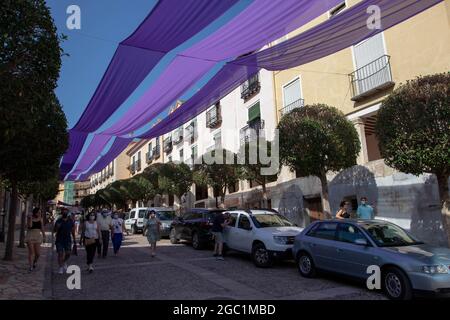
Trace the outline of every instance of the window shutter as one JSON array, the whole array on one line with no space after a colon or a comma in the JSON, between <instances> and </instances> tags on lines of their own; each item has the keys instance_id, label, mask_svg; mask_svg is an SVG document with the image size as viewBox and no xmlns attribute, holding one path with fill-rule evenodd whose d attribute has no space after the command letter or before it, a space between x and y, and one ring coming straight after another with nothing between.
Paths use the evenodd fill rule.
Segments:
<instances>
[{"instance_id":1,"label":"window shutter","mask_svg":"<svg viewBox=\"0 0 450 320\"><path fill-rule=\"evenodd\" d=\"M284 107L288 106L293 103L300 99L301 99L300 80L301 79L296 79L287 85L283 87L284 93Z\"/></svg>"},{"instance_id":2,"label":"window shutter","mask_svg":"<svg viewBox=\"0 0 450 320\"><path fill-rule=\"evenodd\" d=\"M256 119L260 118L260 102L258 101L255 105L251 106L248 110L248 122L250 122Z\"/></svg>"}]
</instances>

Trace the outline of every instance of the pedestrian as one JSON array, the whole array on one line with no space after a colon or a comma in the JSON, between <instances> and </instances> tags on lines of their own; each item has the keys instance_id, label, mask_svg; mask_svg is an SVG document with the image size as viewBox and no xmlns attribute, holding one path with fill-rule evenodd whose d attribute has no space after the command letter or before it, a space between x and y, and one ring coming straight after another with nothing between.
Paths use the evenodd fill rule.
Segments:
<instances>
[{"instance_id":1,"label":"pedestrian","mask_svg":"<svg viewBox=\"0 0 450 320\"><path fill-rule=\"evenodd\" d=\"M93 263L95 255L96 249L101 243L102 239L101 238L101 234L99 225L96 220L96 214L92 213L88 215L88 220L84 222L83 226L84 240L87 258L88 271L91 273L93 272Z\"/></svg>"},{"instance_id":2,"label":"pedestrian","mask_svg":"<svg viewBox=\"0 0 450 320\"><path fill-rule=\"evenodd\" d=\"M340 208L336 214L336 219L349 219L350 217L349 209L350 207L350 203L347 201L341 201L340 206Z\"/></svg>"},{"instance_id":3,"label":"pedestrian","mask_svg":"<svg viewBox=\"0 0 450 320\"><path fill-rule=\"evenodd\" d=\"M357 209L357 215L359 219L367 219L371 220L374 219L374 211L373 207L368 204L367 203L368 200L367 197L362 196L360 200L360 204Z\"/></svg>"},{"instance_id":4,"label":"pedestrian","mask_svg":"<svg viewBox=\"0 0 450 320\"><path fill-rule=\"evenodd\" d=\"M108 211L109 210L103 209L105 210L102 210L101 214L97 214L97 222L99 225L101 233L101 245L99 245L97 249L99 259L101 257L106 258L108 250L109 242L112 226L112 219Z\"/></svg>"},{"instance_id":5,"label":"pedestrian","mask_svg":"<svg viewBox=\"0 0 450 320\"><path fill-rule=\"evenodd\" d=\"M59 274L63 274L67 269L67 262L70 257L71 252L72 248L71 243L71 234L75 245L76 241L75 234L75 226L73 220L68 217L68 210L65 208L61 208L61 216L55 223L53 231L56 233L55 242L56 249L58 254Z\"/></svg>"},{"instance_id":6,"label":"pedestrian","mask_svg":"<svg viewBox=\"0 0 450 320\"><path fill-rule=\"evenodd\" d=\"M153 209L149 213L149 219L148 219L144 228L143 235L147 230L147 238L150 245L151 251L151 256L154 257L155 255L156 248L156 244L160 239L160 228L161 224L160 220L156 217L156 213Z\"/></svg>"},{"instance_id":7,"label":"pedestrian","mask_svg":"<svg viewBox=\"0 0 450 320\"><path fill-rule=\"evenodd\" d=\"M211 230L212 233L214 237L214 241L215 243L214 248L214 252L213 256L218 260L224 260L223 255L223 232L224 228L228 223L223 214L222 211L217 211L213 219L213 224Z\"/></svg>"},{"instance_id":8,"label":"pedestrian","mask_svg":"<svg viewBox=\"0 0 450 320\"><path fill-rule=\"evenodd\" d=\"M27 228L28 228L25 240L27 244L28 248L28 254L29 270L31 271L36 268L38 260L40 256L40 251L41 243L45 242L45 235L43 219L40 208L35 207L32 211L32 215L27 216Z\"/></svg>"},{"instance_id":9,"label":"pedestrian","mask_svg":"<svg viewBox=\"0 0 450 320\"><path fill-rule=\"evenodd\" d=\"M118 252L121 246L123 239L123 233L125 232L125 228L123 219L119 217L119 215L116 211L113 216L112 223L112 241L114 254L117 255Z\"/></svg>"}]
</instances>

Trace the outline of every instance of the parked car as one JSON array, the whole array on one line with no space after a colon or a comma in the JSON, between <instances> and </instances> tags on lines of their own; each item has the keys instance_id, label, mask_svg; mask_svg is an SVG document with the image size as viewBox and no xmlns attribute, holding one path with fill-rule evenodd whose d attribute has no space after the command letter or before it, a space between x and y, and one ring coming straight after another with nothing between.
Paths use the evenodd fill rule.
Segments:
<instances>
[{"instance_id":1,"label":"parked car","mask_svg":"<svg viewBox=\"0 0 450 320\"><path fill-rule=\"evenodd\" d=\"M145 226L149 216L150 211L154 210L156 213L157 218L161 221L161 237L169 237L170 233L171 224L175 217L176 216L175 211L172 207L148 207L144 219L144 226Z\"/></svg>"},{"instance_id":2,"label":"parked car","mask_svg":"<svg viewBox=\"0 0 450 320\"><path fill-rule=\"evenodd\" d=\"M193 249L202 249L208 244L212 243L213 238L211 232L212 220L216 212L224 212L224 210L216 209L209 209L195 208L174 219L171 225L170 236L170 240L172 244L176 244L181 240L186 240L192 243Z\"/></svg>"},{"instance_id":3,"label":"parked car","mask_svg":"<svg viewBox=\"0 0 450 320\"><path fill-rule=\"evenodd\" d=\"M303 229L296 226L285 217L274 211L264 210L238 210L226 212L227 217L229 221L229 225L224 228L224 240L226 248L246 253L251 254L255 265L258 267L270 267L275 259L281 259L292 258L292 248L295 238Z\"/></svg>"},{"instance_id":4,"label":"parked car","mask_svg":"<svg viewBox=\"0 0 450 320\"><path fill-rule=\"evenodd\" d=\"M412 298L415 291L423 291L446 294L450 292L450 249L431 246L423 243L395 224L386 221L376 220L315 221L296 237L293 250L300 274L305 277L314 277L318 270L333 272L357 278L366 281L369 276L367 268L372 265L378 266L381 271L381 287L390 299L403 300Z\"/></svg>"},{"instance_id":5,"label":"parked car","mask_svg":"<svg viewBox=\"0 0 450 320\"><path fill-rule=\"evenodd\" d=\"M140 207L138 208L134 208L130 210L129 215L125 221L125 228L127 231L131 231L132 235L143 231L144 223L144 219L147 211L147 207Z\"/></svg>"}]
</instances>

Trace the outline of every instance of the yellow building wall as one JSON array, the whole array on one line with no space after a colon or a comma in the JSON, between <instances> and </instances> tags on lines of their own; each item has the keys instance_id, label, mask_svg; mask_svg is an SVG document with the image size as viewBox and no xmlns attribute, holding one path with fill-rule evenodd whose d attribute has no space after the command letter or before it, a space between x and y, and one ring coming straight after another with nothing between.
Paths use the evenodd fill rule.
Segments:
<instances>
[{"instance_id":1,"label":"yellow building wall","mask_svg":"<svg viewBox=\"0 0 450 320\"><path fill-rule=\"evenodd\" d=\"M417 76L450 71L450 0L447 0L385 31L384 36L387 55L391 56L391 67L393 79L396 87L410 79L414 79ZM305 104L324 103L336 107L345 113L349 114L366 107L382 101L393 89L384 91L380 94L371 96L360 102L353 102L349 74L354 71L352 49L347 48L329 56L292 69L274 72L275 94L277 110L281 109L283 105L283 86L300 75L302 92ZM329 15L325 14L287 36L290 38L327 19ZM360 1L347 1L347 6L352 5Z\"/></svg>"}]
</instances>

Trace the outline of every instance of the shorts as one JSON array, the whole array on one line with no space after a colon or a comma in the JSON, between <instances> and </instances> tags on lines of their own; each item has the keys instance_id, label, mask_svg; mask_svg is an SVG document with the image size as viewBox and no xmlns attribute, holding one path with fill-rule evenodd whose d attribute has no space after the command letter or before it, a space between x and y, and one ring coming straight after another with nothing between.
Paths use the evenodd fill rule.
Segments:
<instances>
[{"instance_id":1,"label":"shorts","mask_svg":"<svg viewBox=\"0 0 450 320\"><path fill-rule=\"evenodd\" d=\"M71 241L67 241L63 242L55 242L56 250L58 253L62 253L64 252L69 253L73 250L72 249Z\"/></svg>"},{"instance_id":2,"label":"shorts","mask_svg":"<svg viewBox=\"0 0 450 320\"><path fill-rule=\"evenodd\" d=\"M29 229L27 232L25 239L25 242L28 243L33 244L37 244L35 243L41 244L43 239L42 237L41 230L39 229Z\"/></svg>"},{"instance_id":3,"label":"shorts","mask_svg":"<svg viewBox=\"0 0 450 320\"><path fill-rule=\"evenodd\" d=\"M214 239L216 244L222 244L223 242L223 236L222 232L212 232L213 236L214 234Z\"/></svg>"}]
</instances>

